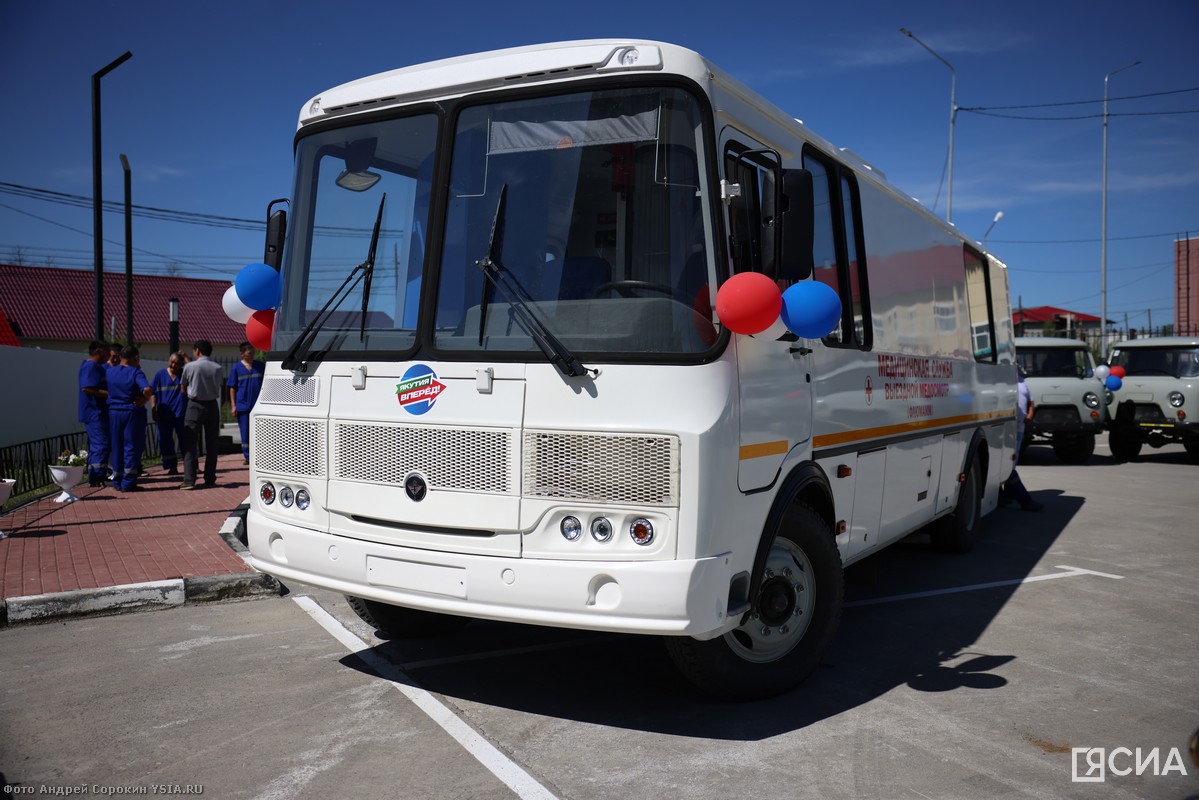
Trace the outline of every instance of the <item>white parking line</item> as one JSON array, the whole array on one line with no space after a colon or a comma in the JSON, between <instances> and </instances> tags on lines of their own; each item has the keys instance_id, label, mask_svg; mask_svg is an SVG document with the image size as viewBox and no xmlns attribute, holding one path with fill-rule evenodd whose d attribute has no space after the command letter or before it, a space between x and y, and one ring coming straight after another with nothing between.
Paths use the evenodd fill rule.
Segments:
<instances>
[{"instance_id":1,"label":"white parking line","mask_svg":"<svg viewBox=\"0 0 1199 800\"><path fill-rule=\"evenodd\" d=\"M309 597L293 597L296 603L329 633L346 647L403 694L459 743L472 756L504 783L523 800L558 800L554 795L445 706L400 670L372 651L371 646L361 640Z\"/></svg>"},{"instance_id":2,"label":"white parking line","mask_svg":"<svg viewBox=\"0 0 1199 800\"><path fill-rule=\"evenodd\" d=\"M889 603L955 593L974 591L1062 578L1090 575L1114 579L1123 579L1123 576L1056 564L1055 569L1067 570L1062 572L1030 577L977 584L862 600L844 603L844 607L857 607Z\"/></svg>"}]
</instances>

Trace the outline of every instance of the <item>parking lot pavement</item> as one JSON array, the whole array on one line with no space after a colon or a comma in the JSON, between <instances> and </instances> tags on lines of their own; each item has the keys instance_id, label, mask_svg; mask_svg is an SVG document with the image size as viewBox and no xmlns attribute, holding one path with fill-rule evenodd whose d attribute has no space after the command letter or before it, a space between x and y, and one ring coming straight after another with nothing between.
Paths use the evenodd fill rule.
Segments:
<instances>
[{"instance_id":1,"label":"parking lot pavement","mask_svg":"<svg viewBox=\"0 0 1199 800\"><path fill-rule=\"evenodd\" d=\"M848 570L847 605L834 646L812 680L786 696L748 704L714 703L687 690L655 639L475 622L452 634L427 640L380 640L332 593L290 585L291 596L0 631L0 771L23 787L117 776L125 781L211 782L213 797L295 796L529 797L508 787L397 684L419 688L554 798L723 798L745 795L763 798L1182 798L1199 794L1199 769L1187 759L1187 738L1199 723L1195 614L1199 605L1198 467L1178 447L1146 452L1136 463L1117 464L1102 450L1085 466L1061 466L1047 447L1032 447L1020 469L1025 482L1045 508L1040 514L1005 508L988 517L978 550L965 556L938 555L919 534ZM296 600L317 604L368 648L357 655ZM69 709L87 707L88 718L73 722Z\"/></svg>"}]
</instances>

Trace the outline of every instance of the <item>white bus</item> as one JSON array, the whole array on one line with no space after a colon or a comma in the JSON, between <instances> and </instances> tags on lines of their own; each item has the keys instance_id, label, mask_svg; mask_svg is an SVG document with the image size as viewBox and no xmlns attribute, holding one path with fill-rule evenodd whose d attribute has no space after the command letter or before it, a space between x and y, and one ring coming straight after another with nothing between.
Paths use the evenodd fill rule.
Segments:
<instances>
[{"instance_id":1,"label":"white bus","mask_svg":"<svg viewBox=\"0 0 1199 800\"><path fill-rule=\"evenodd\" d=\"M661 636L680 671L702 691L728 698L760 697L788 690L813 671L840 621L843 567L931 523L933 543L957 552L970 549L1013 464L1015 440L1015 361L1006 269L851 153L833 146L695 53L666 43L596 39L509 49L403 68L338 86L306 102L299 117L290 219L273 216L267 252L281 251L282 294L263 392L253 413L248 534L253 566L267 573L344 593L365 621L395 636L446 630L472 618ZM826 335L802 339L774 325L764 336L735 334L718 318L718 287L749 271L782 288L818 280L838 292L843 308Z\"/></svg>"}]
</instances>

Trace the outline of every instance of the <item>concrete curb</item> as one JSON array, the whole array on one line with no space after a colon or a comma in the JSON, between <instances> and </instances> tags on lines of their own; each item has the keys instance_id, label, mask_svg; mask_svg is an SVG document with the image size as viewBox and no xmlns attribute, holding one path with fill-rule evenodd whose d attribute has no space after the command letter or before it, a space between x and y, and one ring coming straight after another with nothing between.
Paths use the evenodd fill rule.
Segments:
<instances>
[{"instance_id":1,"label":"concrete curb","mask_svg":"<svg viewBox=\"0 0 1199 800\"><path fill-rule=\"evenodd\" d=\"M286 590L274 577L253 570L247 573L181 578L127 585L0 599L0 627L90 616L111 615L132 611L168 608L191 602L207 602L266 595L282 596ZM220 535L239 556L248 561L249 553L245 545L245 519L248 508L247 503L237 507L221 526Z\"/></svg>"}]
</instances>

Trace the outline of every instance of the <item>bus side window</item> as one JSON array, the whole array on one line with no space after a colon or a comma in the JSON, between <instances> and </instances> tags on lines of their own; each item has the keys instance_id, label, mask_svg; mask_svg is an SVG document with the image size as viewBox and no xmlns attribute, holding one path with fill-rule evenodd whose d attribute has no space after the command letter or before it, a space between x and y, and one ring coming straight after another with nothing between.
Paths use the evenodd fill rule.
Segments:
<instances>
[{"instance_id":1,"label":"bus side window","mask_svg":"<svg viewBox=\"0 0 1199 800\"><path fill-rule=\"evenodd\" d=\"M970 323L971 349L976 360L985 363L996 363L994 320L991 311L991 290L987 265L982 256L967 247L963 249L966 290Z\"/></svg>"},{"instance_id":2,"label":"bus side window","mask_svg":"<svg viewBox=\"0 0 1199 800\"><path fill-rule=\"evenodd\" d=\"M809 146L805 146L803 153L803 167L812 173L814 209L813 277L834 289L842 299L843 313L841 326L824 338L825 345L852 347L867 350L871 348L873 340L859 192L856 178L851 170L823 156Z\"/></svg>"},{"instance_id":3,"label":"bus side window","mask_svg":"<svg viewBox=\"0 0 1199 800\"><path fill-rule=\"evenodd\" d=\"M826 164L808 151L804 152L803 166L812 174L814 207L813 278L830 286L844 299L845 294L842 288L841 269L838 260L836 228L834 217L833 189ZM827 344L837 344L843 342L843 329L839 327L824 338Z\"/></svg>"},{"instance_id":4,"label":"bus side window","mask_svg":"<svg viewBox=\"0 0 1199 800\"><path fill-rule=\"evenodd\" d=\"M763 169L745 158L738 158L739 150L731 150L726 153L726 172L729 181L741 185L740 195L732 198L729 207L730 233L729 250L734 272L762 272L769 274L773 266L764 255L763 235L765 226L762 217L762 192L767 183L762 175Z\"/></svg>"}]
</instances>

